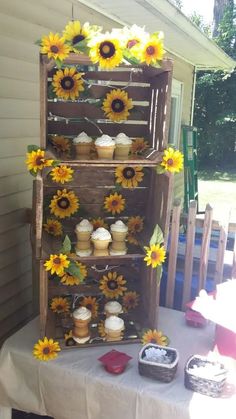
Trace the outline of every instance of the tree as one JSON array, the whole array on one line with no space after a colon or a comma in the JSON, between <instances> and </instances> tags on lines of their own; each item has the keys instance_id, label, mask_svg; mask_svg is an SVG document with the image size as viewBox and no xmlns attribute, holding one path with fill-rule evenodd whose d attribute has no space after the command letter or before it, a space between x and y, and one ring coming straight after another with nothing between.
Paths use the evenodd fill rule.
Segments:
<instances>
[{"instance_id":1,"label":"tree","mask_svg":"<svg viewBox=\"0 0 236 419\"><path fill-rule=\"evenodd\" d=\"M172 0L173 4L181 10L183 6L182 0Z\"/></svg>"},{"instance_id":2,"label":"tree","mask_svg":"<svg viewBox=\"0 0 236 419\"><path fill-rule=\"evenodd\" d=\"M234 0L214 0L213 19L213 37L216 38L219 34L219 33L218 29L221 21L222 21L226 8L233 7L234 3Z\"/></svg>"}]
</instances>

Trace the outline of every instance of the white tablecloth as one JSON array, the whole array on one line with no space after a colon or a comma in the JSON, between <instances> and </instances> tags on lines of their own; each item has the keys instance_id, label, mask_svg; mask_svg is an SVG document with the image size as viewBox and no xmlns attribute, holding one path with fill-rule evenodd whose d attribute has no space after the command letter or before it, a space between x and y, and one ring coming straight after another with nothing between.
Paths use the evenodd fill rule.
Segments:
<instances>
[{"instance_id":1,"label":"white tablecloth","mask_svg":"<svg viewBox=\"0 0 236 419\"><path fill-rule=\"evenodd\" d=\"M169 336L172 346L178 349L180 354L180 359L176 378L169 384L158 382L148 378L141 377L138 372L138 355L141 345L134 344L114 346L118 350L124 351L133 357L124 373L116 376L111 375L104 370L97 358L111 349L111 347L103 347L62 351L56 360L45 362L40 362L32 357L32 348L38 337L38 319L34 320L6 341L0 354L0 405L6 408L2 412L2 418L7 418L7 406L39 414L52 416L56 419L202 419L210 418L217 419L236 419L236 394L233 383L236 387L236 369L231 371L229 378L229 384L221 398L215 399L195 393L184 388L184 366L188 357L193 354L207 354L212 346L214 329L212 324L203 329L192 329L185 325L183 313L172 310L160 308L160 328Z\"/></svg>"}]
</instances>

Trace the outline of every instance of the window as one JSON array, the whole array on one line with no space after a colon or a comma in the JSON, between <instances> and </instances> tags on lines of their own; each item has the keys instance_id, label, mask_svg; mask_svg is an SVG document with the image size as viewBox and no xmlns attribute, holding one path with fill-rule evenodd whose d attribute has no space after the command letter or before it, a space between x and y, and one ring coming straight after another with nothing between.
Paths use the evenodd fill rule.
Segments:
<instances>
[{"instance_id":1,"label":"window","mask_svg":"<svg viewBox=\"0 0 236 419\"><path fill-rule=\"evenodd\" d=\"M180 133L181 125L182 105L183 83L174 79L173 80L172 84L171 103L170 124L169 131L169 135L168 142L178 148L179 147Z\"/></svg>"}]
</instances>

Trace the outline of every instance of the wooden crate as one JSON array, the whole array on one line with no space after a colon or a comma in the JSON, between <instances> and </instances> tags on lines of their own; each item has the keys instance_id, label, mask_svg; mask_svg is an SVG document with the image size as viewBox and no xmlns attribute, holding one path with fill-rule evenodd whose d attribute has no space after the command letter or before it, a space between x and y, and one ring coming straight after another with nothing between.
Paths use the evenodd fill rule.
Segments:
<instances>
[{"instance_id":1,"label":"wooden crate","mask_svg":"<svg viewBox=\"0 0 236 419\"><path fill-rule=\"evenodd\" d=\"M65 295L74 301L74 295L97 296L100 302L99 309L102 316L104 302L99 287L99 281L105 271L116 271L124 275L129 290L136 290L140 296L140 306L129 314L124 315L128 328L125 339L121 343L138 341L134 336L144 327L157 328L157 309L159 302L159 289L156 270L145 266L143 246L148 244L155 225L159 224L166 237L169 221L172 186L172 174L156 174L155 167L161 159L163 149L167 144L170 103L170 88L172 73L172 61L164 60L162 68L137 67L125 66L112 71L100 71L85 58L72 54L65 63L69 65L78 65L80 70L85 73L84 78L97 86L91 86L90 93L92 97L100 97L110 90L104 83L109 81L109 85L117 88L127 86L126 90L135 102L137 109L124 124L112 123L104 118L103 111L90 104L48 99L48 87L55 69L54 63L41 56L40 64L41 84L41 147L46 148L57 158L48 141L51 134L63 135L71 139L82 131L94 137L100 136L98 128L104 133L113 136L122 131L134 139L143 136L150 146L143 156L129 157L127 161L111 160L77 160L72 157L64 159L75 170L72 182L61 186L52 182L47 168L34 182L33 204L34 214L34 253L40 264L40 327L42 336L54 337L61 340L67 327L71 327L70 321L53 315L48 306L52 297ZM55 280L51 280L43 266L50 254L55 254L61 248L61 242L50 237L42 230L43 218L43 209L57 189L72 189L79 198L81 208L76 215L63 222L64 231L75 244L74 226L83 218L91 218L101 216L109 225L119 218L127 222L128 216L139 215L144 217L144 229L139 238L140 246L128 245L128 252L125 256L84 257L75 259L87 265L89 274L85 284L74 286L66 286ZM143 166L144 178L137 188L131 189L122 188L120 192L126 200L126 207L120 216L112 217L103 210L104 197L115 188L115 167L121 164L132 166ZM93 345L103 343L90 343L89 347ZM93 336L97 330L94 325ZM79 120L70 119L75 117ZM86 345L75 345L81 347Z\"/></svg>"}]
</instances>

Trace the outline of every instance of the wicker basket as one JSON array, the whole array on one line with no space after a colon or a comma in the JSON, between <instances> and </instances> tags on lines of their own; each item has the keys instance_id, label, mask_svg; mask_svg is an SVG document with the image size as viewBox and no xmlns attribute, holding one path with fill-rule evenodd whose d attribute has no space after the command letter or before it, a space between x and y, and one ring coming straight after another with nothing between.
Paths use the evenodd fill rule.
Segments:
<instances>
[{"instance_id":1,"label":"wicker basket","mask_svg":"<svg viewBox=\"0 0 236 419\"><path fill-rule=\"evenodd\" d=\"M156 344L148 343L143 347L139 353L139 359L138 366L140 375L148 377L164 382L171 382L175 375L177 368L179 357L177 350L173 348L160 346ZM155 348L162 349L166 350L167 354L171 356L172 362L169 364L158 363L145 360L145 351L149 348Z\"/></svg>"},{"instance_id":2,"label":"wicker basket","mask_svg":"<svg viewBox=\"0 0 236 419\"><path fill-rule=\"evenodd\" d=\"M209 361L206 357L203 357L199 355L193 355L187 362L185 368L185 376L184 381L185 387L196 392L213 397L219 397L223 389L226 379L226 371L223 364L218 363ZM215 380L211 379L204 378L191 373L191 368L195 365L202 366L207 364L216 365L220 366L221 373L217 375Z\"/></svg>"}]
</instances>

